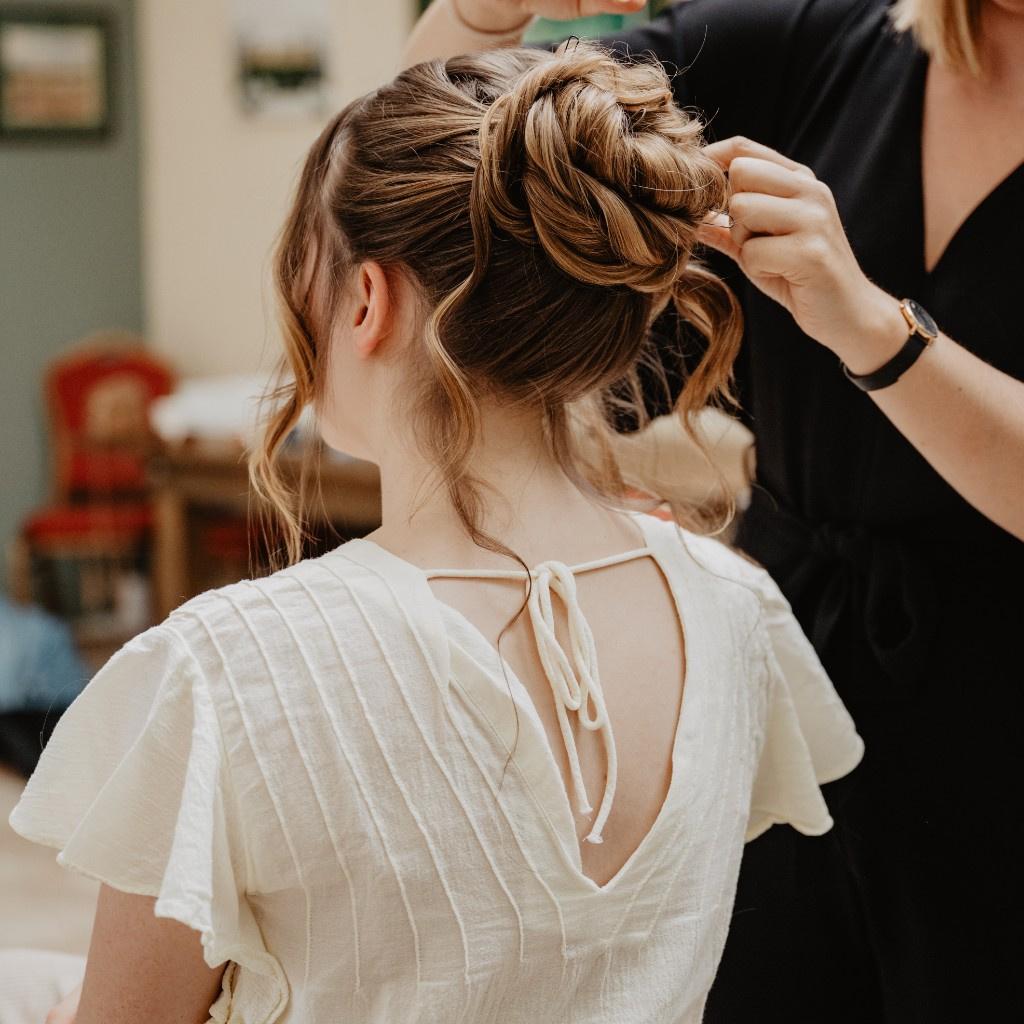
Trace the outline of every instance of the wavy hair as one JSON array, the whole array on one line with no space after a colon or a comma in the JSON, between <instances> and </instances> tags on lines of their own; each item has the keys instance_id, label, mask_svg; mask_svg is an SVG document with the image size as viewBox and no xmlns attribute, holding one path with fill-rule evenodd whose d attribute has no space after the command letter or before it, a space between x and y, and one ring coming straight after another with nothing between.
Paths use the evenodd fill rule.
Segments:
<instances>
[{"instance_id":1,"label":"wavy hair","mask_svg":"<svg viewBox=\"0 0 1024 1024\"><path fill-rule=\"evenodd\" d=\"M404 396L402 408L416 418L417 435L468 534L482 547L516 556L481 528L484 489L469 471L484 400L537 409L551 450L563 470L582 488L613 502L625 491L611 444L617 426L646 422L645 397L655 380L669 389L664 337L655 343L651 326L673 304L682 324L673 364L682 364L684 342L700 339L699 357L671 398L691 437L693 415L711 403L731 403L731 373L742 330L738 305L726 285L694 258L698 229L707 214L727 205L726 175L703 150L702 123L676 106L664 68L654 61L620 62L595 45L575 43L555 53L512 49L427 62L404 71L386 86L351 103L328 124L309 152L276 254L275 271L285 345L286 381L249 465L255 490L277 511L288 560L300 558L305 514L298 489L283 477L277 463L281 447L306 407L317 405L326 371L328 330L349 270L366 260L408 274L421 297L423 312L414 395Z\"/></svg>"}]
</instances>

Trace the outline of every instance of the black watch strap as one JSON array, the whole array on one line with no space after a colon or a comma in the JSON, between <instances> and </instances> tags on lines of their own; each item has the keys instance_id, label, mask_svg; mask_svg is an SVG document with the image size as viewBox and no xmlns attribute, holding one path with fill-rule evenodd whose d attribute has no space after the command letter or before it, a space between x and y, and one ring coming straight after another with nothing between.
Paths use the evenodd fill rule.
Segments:
<instances>
[{"instance_id":1,"label":"black watch strap","mask_svg":"<svg viewBox=\"0 0 1024 1024\"><path fill-rule=\"evenodd\" d=\"M875 391L892 385L910 368L938 335L939 329L934 320L920 304L911 298L900 301L900 310L910 331L907 341L889 361L871 374L855 375L842 363L842 369L847 378L863 391Z\"/></svg>"},{"instance_id":2,"label":"black watch strap","mask_svg":"<svg viewBox=\"0 0 1024 1024\"><path fill-rule=\"evenodd\" d=\"M876 371L862 375L853 374L843 363L842 368L847 378L859 388L867 392L878 390L892 385L910 368L929 345L932 340L915 332L911 334L904 345L892 358Z\"/></svg>"}]
</instances>

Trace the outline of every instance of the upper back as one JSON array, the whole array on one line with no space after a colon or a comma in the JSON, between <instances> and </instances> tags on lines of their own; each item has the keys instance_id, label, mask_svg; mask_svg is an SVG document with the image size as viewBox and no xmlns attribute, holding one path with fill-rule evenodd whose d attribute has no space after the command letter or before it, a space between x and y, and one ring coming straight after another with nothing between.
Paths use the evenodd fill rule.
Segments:
<instances>
[{"instance_id":1,"label":"upper back","mask_svg":"<svg viewBox=\"0 0 1024 1024\"><path fill-rule=\"evenodd\" d=\"M627 560L572 567L551 593L552 574L542 566L532 580L535 613L524 602L527 593L525 573L498 577L432 575L431 586L454 641L476 649L500 683L513 678L526 694L538 716L568 800L577 805L585 797L592 810L576 815L574 822L584 874L603 886L615 876L651 829L668 793L688 680L688 608L705 580L689 578L699 564L687 546L687 535L670 524L638 516L644 534L640 545ZM720 621L725 642L728 622L745 619L744 598L734 590L724 599L741 614L728 613ZM614 786L604 819L599 805L608 785ZM578 761L583 794L574 792L574 759ZM581 716L607 722L607 729L581 725ZM596 826L601 842L586 841ZM724 560L712 547L713 560ZM691 536L703 550L708 544ZM756 602L748 593L747 606Z\"/></svg>"},{"instance_id":2,"label":"upper back","mask_svg":"<svg viewBox=\"0 0 1024 1024\"><path fill-rule=\"evenodd\" d=\"M522 738L531 725L541 726L545 752L561 783L561 799L576 812L580 802L572 780L573 745L592 812L574 816L583 873L601 885L612 879L651 828L667 795L691 688L724 686L728 669L736 679L749 676L744 645L759 626L758 570L718 544L649 517L637 517L646 542L635 558L571 575L576 590L569 600L541 576L534 576L535 597L547 586L553 635L547 657L565 668L564 680L551 679L543 664L537 626L522 606L526 579L438 579L370 542L357 540L263 580L248 581L202 595L171 616L209 679L228 731L239 735L237 759L250 771L296 778L285 799L305 816L318 817L317 780L308 766L365 777L367 790L377 786L445 797L444 760L454 757L450 719L460 698L493 701L491 726L511 729L511 740L485 736L480 752L500 774L509 756L543 756ZM600 728L585 728L571 708L565 715L572 742L562 732L559 697L582 683L592 717L605 706L617 778L600 844L581 841L593 828L609 773L609 751ZM260 884L275 887L297 877L295 861L275 843L259 843L254 860ZM593 678L577 656L593 640ZM569 604L575 606L574 635L569 632Z\"/></svg>"},{"instance_id":3,"label":"upper back","mask_svg":"<svg viewBox=\"0 0 1024 1024\"><path fill-rule=\"evenodd\" d=\"M816 835L831 824L816 781L844 774L861 754L859 740L807 643L764 574L717 544L645 518L646 555L574 574L554 559L537 566L533 592L575 608L574 632L556 621L546 602L533 605L549 668L568 667L549 697L605 693L621 770L606 826L609 860L583 859L576 824L581 795L609 797L612 761L595 773L580 729L541 717L547 696L526 658L502 672L494 647L466 615L437 600L426 572L368 541L356 541L264 580L239 583L191 601L114 657L64 716L17 811L19 829L63 847L66 859L116 887L157 897L157 911L201 931L210 962L231 960L223 998L247 1020L451 1020L651 1020L696 1023L726 937L743 839L780 820ZM552 751L569 751L575 734L587 776L568 788Z\"/></svg>"}]
</instances>

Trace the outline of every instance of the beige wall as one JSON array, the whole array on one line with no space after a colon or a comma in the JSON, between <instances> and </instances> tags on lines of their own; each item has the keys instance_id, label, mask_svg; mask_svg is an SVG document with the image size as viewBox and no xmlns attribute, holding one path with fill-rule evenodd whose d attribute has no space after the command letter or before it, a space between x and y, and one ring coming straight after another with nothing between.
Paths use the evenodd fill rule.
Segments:
<instances>
[{"instance_id":1,"label":"beige wall","mask_svg":"<svg viewBox=\"0 0 1024 1024\"><path fill-rule=\"evenodd\" d=\"M277 122L248 119L240 110L234 90L229 0L140 0L138 8L139 76L141 96L144 307L147 337L185 374L253 372L269 366L277 351L272 307L266 285L270 251L306 149L319 131L318 121ZM390 77L397 70L400 48L413 19L413 0L331 0L333 22L330 48L333 106L338 106Z\"/></svg>"}]
</instances>

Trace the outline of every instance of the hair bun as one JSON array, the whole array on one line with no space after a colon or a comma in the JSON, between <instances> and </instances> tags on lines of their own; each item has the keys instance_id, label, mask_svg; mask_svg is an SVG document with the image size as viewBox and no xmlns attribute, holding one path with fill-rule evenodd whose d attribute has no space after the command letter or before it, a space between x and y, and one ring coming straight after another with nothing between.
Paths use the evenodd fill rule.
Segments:
<instances>
[{"instance_id":1,"label":"hair bun","mask_svg":"<svg viewBox=\"0 0 1024 1024\"><path fill-rule=\"evenodd\" d=\"M540 244L557 268L587 284L627 286L647 293L669 290L687 266L701 218L725 203L725 176L701 148L701 124L674 105L670 82L658 62L622 63L597 46L573 41L528 71L484 113L480 131L480 161L474 183L474 205L500 230L525 243Z\"/></svg>"}]
</instances>

